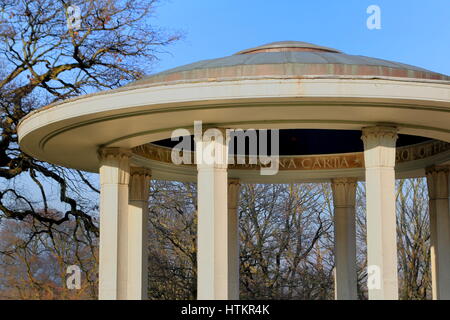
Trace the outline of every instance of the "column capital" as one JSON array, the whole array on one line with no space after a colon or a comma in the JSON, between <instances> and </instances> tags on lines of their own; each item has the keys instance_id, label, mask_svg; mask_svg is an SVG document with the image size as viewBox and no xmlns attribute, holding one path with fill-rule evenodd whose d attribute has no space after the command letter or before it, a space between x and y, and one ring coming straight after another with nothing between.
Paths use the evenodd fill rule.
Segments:
<instances>
[{"instance_id":1,"label":"column capital","mask_svg":"<svg viewBox=\"0 0 450 320\"><path fill-rule=\"evenodd\" d=\"M194 143L203 142L205 142L205 137L208 137L207 138L208 143L211 139L211 137L215 137L219 133L223 138L224 143L228 144L231 138L229 132L230 129L215 127L202 127L201 134L201 135L198 133L194 135Z\"/></svg>"},{"instance_id":2,"label":"column capital","mask_svg":"<svg viewBox=\"0 0 450 320\"><path fill-rule=\"evenodd\" d=\"M426 168L426 173L427 181L429 196L430 200L443 199L448 199L449 195L449 180L450 166L434 166Z\"/></svg>"},{"instance_id":3,"label":"column capital","mask_svg":"<svg viewBox=\"0 0 450 320\"><path fill-rule=\"evenodd\" d=\"M373 126L367 127L362 128L362 138L364 142L369 142L374 139L379 143L377 144L384 143L391 144L392 140L396 141L398 137L398 128L394 126ZM383 140L386 139L386 141Z\"/></svg>"},{"instance_id":4,"label":"column capital","mask_svg":"<svg viewBox=\"0 0 450 320\"><path fill-rule=\"evenodd\" d=\"M130 176L129 199L131 201L147 201L148 199L150 185L151 173L151 169L136 167L132 167L130 171Z\"/></svg>"},{"instance_id":5,"label":"column capital","mask_svg":"<svg viewBox=\"0 0 450 320\"><path fill-rule=\"evenodd\" d=\"M228 179L228 183L229 187L231 185L239 186L240 188L241 184L240 179L230 178Z\"/></svg>"},{"instance_id":6,"label":"column capital","mask_svg":"<svg viewBox=\"0 0 450 320\"><path fill-rule=\"evenodd\" d=\"M441 173L441 172L444 173L448 174L450 171L450 166L446 165L438 166L440 165L435 165L428 167L424 170L426 170L426 174Z\"/></svg>"},{"instance_id":7,"label":"column capital","mask_svg":"<svg viewBox=\"0 0 450 320\"><path fill-rule=\"evenodd\" d=\"M378 167L395 167L396 151L396 142L398 138L398 130L396 127L382 126L375 126L373 127L367 127L362 129L362 139L364 143L365 155L365 168Z\"/></svg>"},{"instance_id":8,"label":"column capital","mask_svg":"<svg viewBox=\"0 0 450 320\"><path fill-rule=\"evenodd\" d=\"M355 198L357 182L357 178L336 178L331 180L331 185L333 193L333 197L334 207L355 207Z\"/></svg>"},{"instance_id":9,"label":"column capital","mask_svg":"<svg viewBox=\"0 0 450 320\"><path fill-rule=\"evenodd\" d=\"M225 136L229 129L227 128L223 128L212 126L204 125L206 126L202 126L201 130L202 131L198 130L199 132L198 133L202 132L200 133L203 135L204 135L206 131L211 130L215 130L219 131ZM202 140L197 138L199 138L198 134L196 137L194 134L194 139L197 140Z\"/></svg>"},{"instance_id":10,"label":"column capital","mask_svg":"<svg viewBox=\"0 0 450 320\"><path fill-rule=\"evenodd\" d=\"M98 157L100 161L105 161L109 158L115 158L113 159L122 158L129 158L133 155L132 154L131 150L123 148L99 148L98 151Z\"/></svg>"},{"instance_id":11,"label":"column capital","mask_svg":"<svg viewBox=\"0 0 450 320\"><path fill-rule=\"evenodd\" d=\"M233 210L237 208L238 207L240 191L241 184L239 179L228 179L228 208Z\"/></svg>"},{"instance_id":12,"label":"column capital","mask_svg":"<svg viewBox=\"0 0 450 320\"><path fill-rule=\"evenodd\" d=\"M129 184L129 174L130 172L129 161L132 154L130 150L118 148L102 148L98 150L98 155L100 162L100 184Z\"/></svg>"},{"instance_id":13,"label":"column capital","mask_svg":"<svg viewBox=\"0 0 450 320\"><path fill-rule=\"evenodd\" d=\"M133 176L141 176L145 178L150 179L152 175L152 170L147 168L139 167L131 167L130 170L130 175Z\"/></svg>"}]
</instances>

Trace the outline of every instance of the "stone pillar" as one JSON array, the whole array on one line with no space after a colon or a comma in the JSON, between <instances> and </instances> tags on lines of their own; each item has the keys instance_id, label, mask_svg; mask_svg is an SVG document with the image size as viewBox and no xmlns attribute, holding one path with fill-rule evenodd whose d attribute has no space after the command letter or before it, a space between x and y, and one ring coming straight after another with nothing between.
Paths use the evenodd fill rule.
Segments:
<instances>
[{"instance_id":1,"label":"stone pillar","mask_svg":"<svg viewBox=\"0 0 450 320\"><path fill-rule=\"evenodd\" d=\"M142 168L131 168L130 177L128 214L128 283L127 300L146 300L148 287L148 243L147 239L148 217L148 202L151 174L150 170Z\"/></svg>"},{"instance_id":2,"label":"stone pillar","mask_svg":"<svg viewBox=\"0 0 450 320\"><path fill-rule=\"evenodd\" d=\"M117 148L107 148L99 150L100 166L100 183L101 187L100 202L100 234L99 257L99 299L104 300L111 300L126 299L127 289L127 228L128 206L129 163L129 159L131 155L130 151Z\"/></svg>"},{"instance_id":3,"label":"stone pillar","mask_svg":"<svg viewBox=\"0 0 450 320\"><path fill-rule=\"evenodd\" d=\"M239 213L238 209L240 190L240 185L239 180L234 180L230 179L228 183L228 251L228 263L229 299L234 300L239 300L239 275L240 267L239 244L240 239L239 236Z\"/></svg>"},{"instance_id":4,"label":"stone pillar","mask_svg":"<svg viewBox=\"0 0 450 320\"><path fill-rule=\"evenodd\" d=\"M426 173L429 193L430 233L431 231L431 256L432 278L432 294L434 300L450 300L450 222L449 199L449 167L433 167L427 169Z\"/></svg>"},{"instance_id":5,"label":"stone pillar","mask_svg":"<svg viewBox=\"0 0 450 320\"><path fill-rule=\"evenodd\" d=\"M197 189L198 195L198 234L197 241L198 245L197 258L197 292L199 300L226 300L230 298L228 258L229 247L228 235L229 229L227 196L228 190L227 163L228 151L228 142L223 131L216 129L209 129L201 139L196 138L196 157L198 173ZM209 139L205 138L208 133L212 133L217 138Z\"/></svg>"},{"instance_id":6,"label":"stone pillar","mask_svg":"<svg viewBox=\"0 0 450 320\"><path fill-rule=\"evenodd\" d=\"M357 281L356 258L356 227L355 204L357 179L352 178L332 179L332 185L334 208L334 230L335 240L334 244L335 248L335 300L357 300Z\"/></svg>"},{"instance_id":7,"label":"stone pillar","mask_svg":"<svg viewBox=\"0 0 450 320\"><path fill-rule=\"evenodd\" d=\"M367 218L367 244L369 300L398 300L397 252L396 225L395 186L395 169L397 130L393 127L384 127L378 126L363 129L364 152L366 172L366 196Z\"/></svg>"}]
</instances>

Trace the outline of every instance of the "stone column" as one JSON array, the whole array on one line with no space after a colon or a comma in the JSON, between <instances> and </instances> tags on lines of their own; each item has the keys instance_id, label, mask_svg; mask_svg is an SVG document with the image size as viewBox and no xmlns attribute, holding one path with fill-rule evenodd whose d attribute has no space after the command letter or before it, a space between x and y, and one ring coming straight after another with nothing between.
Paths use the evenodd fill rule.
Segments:
<instances>
[{"instance_id":1,"label":"stone column","mask_svg":"<svg viewBox=\"0 0 450 320\"><path fill-rule=\"evenodd\" d=\"M332 185L334 208L334 230L335 240L334 244L335 248L335 300L357 300L357 282L356 259L356 227L355 204L357 179L352 178L332 179Z\"/></svg>"},{"instance_id":2,"label":"stone column","mask_svg":"<svg viewBox=\"0 0 450 320\"><path fill-rule=\"evenodd\" d=\"M229 299L234 300L239 300L239 275L240 267L239 244L239 214L238 209L240 190L240 185L239 180L230 179L228 183L228 251L228 265Z\"/></svg>"},{"instance_id":3,"label":"stone column","mask_svg":"<svg viewBox=\"0 0 450 320\"><path fill-rule=\"evenodd\" d=\"M397 130L393 127L384 127L378 126L363 129L364 152L366 172L366 196L367 218L367 244L369 300L398 300L397 254L396 227L395 184L395 169Z\"/></svg>"},{"instance_id":4,"label":"stone column","mask_svg":"<svg viewBox=\"0 0 450 320\"><path fill-rule=\"evenodd\" d=\"M217 139L208 139L204 136L196 140L196 156L198 175L197 191L198 195L198 234L197 241L198 245L197 258L197 292L199 300L225 300L230 298L228 258L229 247L228 235L229 229L227 196L228 190L227 163L228 151L228 142L223 131L216 129L210 129L204 134L213 133Z\"/></svg>"},{"instance_id":5,"label":"stone column","mask_svg":"<svg viewBox=\"0 0 450 320\"><path fill-rule=\"evenodd\" d=\"M127 289L127 228L128 206L129 160L131 153L127 150L112 148L108 148L99 150L100 166L100 183L101 187L100 202L100 234L99 257L99 299L104 300L109 300L126 299Z\"/></svg>"},{"instance_id":6,"label":"stone column","mask_svg":"<svg viewBox=\"0 0 450 320\"><path fill-rule=\"evenodd\" d=\"M148 243L147 239L148 217L148 202L151 174L150 170L142 168L131 168L129 192L128 221L128 283L127 300L146 300L148 287Z\"/></svg>"},{"instance_id":7,"label":"stone column","mask_svg":"<svg viewBox=\"0 0 450 320\"><path fill-rule=\"evenodd\" d=\"M427 169L426 173L429 193L430 233L431 231L431 256L432 278L432 294L434 300L450 300L450 222L449 199L449 167L433 167Z\"/></svg>"}]
</instances>

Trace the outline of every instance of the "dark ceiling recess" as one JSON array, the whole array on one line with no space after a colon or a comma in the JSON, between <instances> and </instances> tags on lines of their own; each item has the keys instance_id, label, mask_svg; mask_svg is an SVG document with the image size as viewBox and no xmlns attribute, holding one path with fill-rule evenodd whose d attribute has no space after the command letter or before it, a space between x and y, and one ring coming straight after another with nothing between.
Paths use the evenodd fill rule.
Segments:
<instances>
[{"instance_id":1,"label":"dark ceiling recess","mask_svg":"<svg viewBox=\"0 0 450 320\"><path fill-rule=\"evenodd\" d=\"M331 154L340 153L363 152L363 143L361 139L361 131L343 130L329 130L307 129L290 129L288 130L279 130L280 144L280 155L284 156L291 155L308 155ZM399 135L397 142L397 147L401 147L421 143L431 139L416 136L404 135ZM168 139L160 141L154 142L152 144L171 148L177 145L179 142ZM192 146L194 145L192 141Z\"/></svg>"}]
</instances>

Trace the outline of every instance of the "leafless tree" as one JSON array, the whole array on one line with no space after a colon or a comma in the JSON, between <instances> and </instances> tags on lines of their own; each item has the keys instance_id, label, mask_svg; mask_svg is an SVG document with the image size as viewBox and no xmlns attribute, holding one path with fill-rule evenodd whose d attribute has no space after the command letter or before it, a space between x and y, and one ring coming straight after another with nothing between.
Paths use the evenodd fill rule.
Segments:
<instances>
[{"instance_id":1,"label":"leafless tree","mask_svg":"<svg viewBox=\"0 0 450 320\"><path fill-rule=\"evenodd\" d=\"M409 299L421 300L431 298L430 236L427 187L425 179L397 180L397 228L400 289L400 299Z\"/></svg>"},{"instance_id":2,"label":"leafless tree","mask_svg":"<svg viewBox=\"0 0 450 320\"><path fill-rule=\"evenodd\" d=\"M97 295L97 245L79 228L71 222L57 226L58 232L48 233L39 231L39 222L27 216L23 221L8 220L3 223L0 234L0 265L2 277L0 279L0 299L94 299ZM66 286L67 272L67 267L74 265L79 266L81 273L81 279L80 288L71 289ZM77 240L73 236L74 232L77 233Z\"/></svg>"},{"instance_id":3,"label":"leafless tree","mask_svg":"<svg viewBox=\"0 0 450 320\"><path fill-rule=\"evenodd\" d=\"M86 197L86 192L98 193L98 189L85 173L65 169L34 159L19 149L16 130L20 119L30 112L47 104L85 93L118 87L132 80L141 78L145 72L149 72L158 55L164 47L179 39L179 35L165 32L150 24L158 1L118 0L78 0L74 1L56 0L0 0L1 17L0 22L0 181L0 209L3 217L20 220L30 217L40 222L40 232L54 233L56 226L71 221L90 232L94 237L98 235L98 228L95 218L97 200L95 196ZM53 208L64 208L59 214L49 214ZM79 7L80 17L75 15L74 7Z\"/></svg>"}]
</instances>

